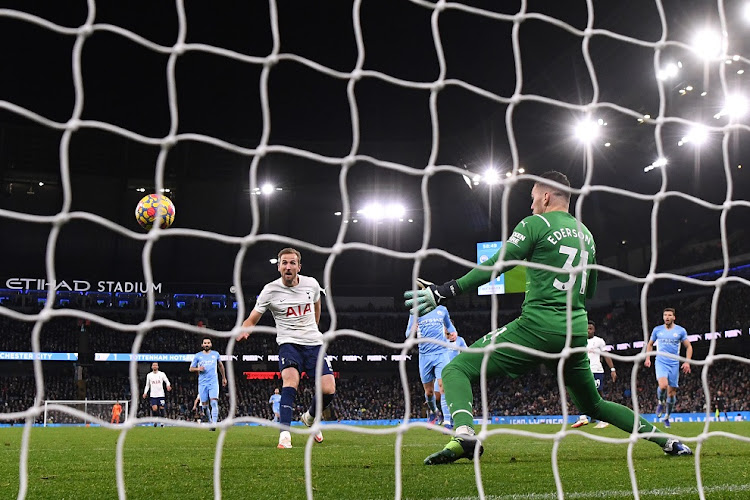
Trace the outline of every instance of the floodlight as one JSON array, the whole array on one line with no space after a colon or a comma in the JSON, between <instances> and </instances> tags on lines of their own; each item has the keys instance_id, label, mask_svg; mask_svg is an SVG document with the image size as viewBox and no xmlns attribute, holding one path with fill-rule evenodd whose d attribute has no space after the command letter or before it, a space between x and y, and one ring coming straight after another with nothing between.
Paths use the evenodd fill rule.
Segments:
<instances>
[{"instance_id":1,"label":"floodlight","mask_svg":"<svg viewBox=\"0 0 750 500\"><path fill-rule=\"evenodd\" d=\"M666 166L668 162L666 158L661 157L656 160L651 164L644 168L644 172L648 172L656 168L661 168Z\"/></svg>"},{"instance_id":2,"label":"floodlight","mask_svg":"<svg viewBox=\"0 0 750 500\"><path fill-rule=\"evenodd\" d=\"M266 195L270 195L275 189L273 185L269 183L266 183L261 186L260 190L262 194Z\"/></svg>"},{"instance_id":3,"label":"floodlight","mask_svg":"<svg viewBox=\"0 0 750 500\"><path fill-rule=\"evenodd\" d=\"M682 138L678 143L679 146L689 143L693 143L699 146L707 141L708 135L708 131L705 126L701 125L697 125L690 129L687 135Z\"/></svg>"},{"instance_id":4,"label":"floodlight","mask_svg":"<svg viewBox=\"0 0 750 500\"><path fill-rule=\"evenodd\" d=\"M677 64L673 63L669 63L662 69L657 72L657 78L660 80L666 80L675 77L679 72L679 68Z\"/></svg>"},{"instance_id":5,"label":"floodlight","mask_svg":"<svg viewBox=\"0 0 750 500\"><path fill-rule=\"evenodd\" d=\"M724 107L720 113L722 115L728 115L732 118L738 118L746 114L748 110L748 100L744 96L737 94L729 95L727 94Z\"/></svg>"},{"instance_id":6,"label":"floodlight","mask_svg":"<svg viewBox=\"0 0 750 500\"><path fill-rule=\"evenodd\" d=\"M396 203L391 203L385 207L385 215L387 218L396 219L403 217L406 211L405 207L403 205Z\"/></svg>"},{"instance_id":7,"label":"floodlight","mask_svg":"<svg viewBox=\"0 0 750 500\"><path fill-rule=\"evenodd\" d=\"M342 214L342 212L340 211L334 212L334 215L337 216L341 216Z\"/></svg>"},{"instance_id":8,"label":"floodlight","mask_svg":"<svg viewBox=\"0 0 750 500\"><path fill-rule=\"evenodd\" d=\"M278 260L277 258L273 258L269 259L269 261L271 264L277 264Z\"/></svg>"},{"instance_id":9,"label":"floodlight","mask_svg":"<svg viewBox=\"0 0 750 500\"><path fill-rule=\"evenodd\" d=\"M588 120L590 121L583 121L579 122L575 128L575 136L580 140L585 143L590 143L598 137L600 132L600 126L597 122Z\"/></svg>"},{"instance_id":10,"label":"floodlight","mask_svg":"<svg viewBox=\"0 0 750 500\"><path fill-rule=\"evenodd\" d=\"M493 185L499 182L499 173L496 169L492 168L488 168L484 173L483 180L489 185Z\"/></svg>"},{"instance_id":11,"label":"floodlight","mask_svg":"<svg viewBox=\"0 0 750 500\"><path fill-rule=\"evenodd\" d=\"M383 207L378 203L367 204L363 209L358 210L357 213L368 219L380 219L383 215Z\"/></svg>"},{"instance_id":12,"label":"floodlight","mask_svg":"<svg viewBox=\"0 0 750 500\"><path fill-rule=\"evenodd\" d=\"M693 39L693 49L698 56L707 60L713 59L719 56L722 48L722 38L717 32L705 29L698 32Z\"/></svg>"}]
</instances>

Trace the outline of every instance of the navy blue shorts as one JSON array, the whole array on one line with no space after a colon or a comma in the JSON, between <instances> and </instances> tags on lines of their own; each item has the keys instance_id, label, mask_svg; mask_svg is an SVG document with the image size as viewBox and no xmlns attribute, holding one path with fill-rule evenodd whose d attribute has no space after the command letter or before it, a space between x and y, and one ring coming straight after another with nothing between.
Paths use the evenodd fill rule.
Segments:
<instances>
[{"instance_id":1,"label":"navy blue shorts","mask_svg":"<svg viewBox=\"0 0 750 500\"><path fill-rule=\"evenodd\" d=\"M152 398L154 397L150 398L150 405L153 406L164 407L165 405L165 399L164 397L158 398Z\"/></svg>"},{"instance_id":2,"label":"navy blue shorts","mask_svg":"<svg viewBox=\"0 0 750 500\"><path fill-rule=\"evenodd\" d=\"M317 360L321 349L320 345L309 346L286 343L279 346L279 368L282 372L285 368L294 367L301 373L306 372L309 378L315 378L315 371ZM333 374L333 371L330 363L327 359L323 362L321 375Z\"/></svg>"},{"instance_id":3,"label":"navy blue shorts","mask_svg":"<svg viewBox=\"0 0 750 500\"><path fill-rule=\"evenodd\" d=\"M601 394L603 394L604 377L604 373L593 373L597 390Z\"/></svg>"}]
</instances>

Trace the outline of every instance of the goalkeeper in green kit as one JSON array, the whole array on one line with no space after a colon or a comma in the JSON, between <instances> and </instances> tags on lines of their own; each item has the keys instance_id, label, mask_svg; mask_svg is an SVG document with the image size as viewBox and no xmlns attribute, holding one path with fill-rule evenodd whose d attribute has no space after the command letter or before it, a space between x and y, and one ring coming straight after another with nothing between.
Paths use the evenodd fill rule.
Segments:
<instances>
[{"instance_id":1,"label":"goalkeeper in green kit","mask_svg":"<svg viewBox=\"0 0 750 500\"><path fill-rule=\"evenodd\" d=\"M559 186L570 186L569 180L561 172L551 171L539 176L551 182L538 181L532 188L532 215L522 220L515 228L506 243L505 260L524 260L561 269L557 272L528 267L526 295L519 318L476 341L471 347L497 346L490 354L486 367L488 379L501 376L515 378L544 363L555 374L560 360L525 353L510 346L521 346L548 353L560 353L566 344L568 295L570 293L572 348L583 348L565 359L563 373L564 381L572 401L581 412L599 420L608 422L629 433L633 431L635 418L633 411L624 406L603 400L597 390L586 351L588 319L584 301L594 295L597 279L597 271L580 267L595 264L596 249L593 237L586 227L569 214L570 193ZM461 458L471 459L482 455L483 449L474 436L472 383L479 380L484 352L462 352L442 370L444 395L448 402L456 434L444 448L424 459L426 465L449 463ZM491 279L492 270L476 268L458 279L438 285L419 279L419 291L407 291L405 305L423 315L456 295L474 290ZM665 453L672 455L692 455L691 450L679 441L665 436L643 418L638 419L637 432L661 447ZM493 267L499 256L499 252L482 265Z\"/></svg>"}]
</instances>

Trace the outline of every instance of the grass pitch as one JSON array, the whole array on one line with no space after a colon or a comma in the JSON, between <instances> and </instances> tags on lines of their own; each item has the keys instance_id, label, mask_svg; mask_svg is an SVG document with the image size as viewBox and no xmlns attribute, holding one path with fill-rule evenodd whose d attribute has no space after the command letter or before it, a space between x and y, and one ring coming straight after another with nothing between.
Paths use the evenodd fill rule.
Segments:
<instances>
[{"instance_id":1,"label":"grass pitch","mask_svg":"<svg viewBox=\"0 0 750 500\"><path fill-rule=\"evenodd\" d=\"M201 499L214 497L213 469L216 445L221 433L201 429L137 427L126 433L124 463L125 488L129 499ZM31 431L28 467L28 499L117 499L115 456L119 431L97 428L36 428ZM351 431L324 429L325 442L311 447L313 496L317 499L386 499L396 497L396 434L363 435L353 426ZM221 470L221 494L226 499L305 499L305 447L308 436L293 433L294 449L276 450L278 431L263 427L233 427L225 434ZM557 499L552 463L553 441L505 433L509 428L551 436L561 429L557 425L491 427L502 432L487 439L480 469L485 496L491 499ZM583 435L570 435L561 440L558 452L559 472L566 498L632 498L631 480L628 472L626 444L601 443L585 436L590 435L622 438L627 436L616 428L597 429L582 427ZM448 439L438 432L416 427L404 433L401 451L401 497L407 499L476 499L478 491L473 463L463 459L447 466L422 466L422 459L441 448ZM748 442L719 435L704 440L700 455L700 469L707 498L744 499L750 496L750 423L712 423L708 431L743 435ZM695 457L668 457L653 443L638 441L632 452L640 498L698 498ZM16 498L19 490L19 462L22 428L4 428L0 432L0 498ZM673 424L671 432L683 436L696 436L703 431L703 424ZM686 441L695 451L697 443Z\"/></svg>"}]
</instances>

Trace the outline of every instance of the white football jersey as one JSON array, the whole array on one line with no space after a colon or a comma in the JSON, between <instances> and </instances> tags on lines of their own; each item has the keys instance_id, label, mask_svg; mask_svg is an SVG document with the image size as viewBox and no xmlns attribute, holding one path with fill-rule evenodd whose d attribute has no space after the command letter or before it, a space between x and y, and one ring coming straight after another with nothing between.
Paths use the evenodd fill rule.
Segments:
<instances>
[{"instance_id":1,"label":"white football jersey","mask_svg":"<svg viewBox=\"0 0 750 500\"><path fill-rule=\"evenodd\" d=\"M594 336L594 337L587 339L587 349L592 373L603 373L604 369L601 360L601 355L606 345L605 341L601 337Z\"/></svg>"},{"instance_id":2,"label":"white football jersey","mask_svg":"<svg viewBox=\"0 0 750 500\"><path fill-rule=\"evenodd\" d=\"M317 280L311 277L298 275L299 281L298 285L293 287L286 287L280 278L266 285L258 297L254 309L263 315L266 310L270 310L275 320L278 344L291 343L302 345L322 345L322 336L315 319L315 310L314 305L320 298L321 288Z\"/></svg>"},{"instance_id":3,"label":"white football jersey","mask_svg":"<svg viewBox=\"0 0 750 500\"><path fill-rule=\"evenodd\" d=\"M164 372L160 371L154 372L152 371L147 374L146 383L143 393L146 394L150 390L150 398L160 398L165 397L164 384L171 387L171 384L168 378Z\"/></svg>"}]
</instances>

